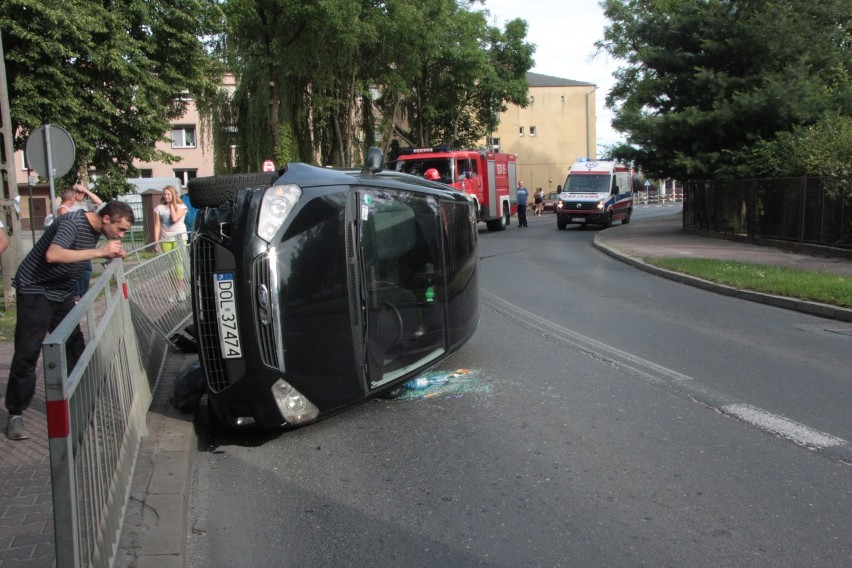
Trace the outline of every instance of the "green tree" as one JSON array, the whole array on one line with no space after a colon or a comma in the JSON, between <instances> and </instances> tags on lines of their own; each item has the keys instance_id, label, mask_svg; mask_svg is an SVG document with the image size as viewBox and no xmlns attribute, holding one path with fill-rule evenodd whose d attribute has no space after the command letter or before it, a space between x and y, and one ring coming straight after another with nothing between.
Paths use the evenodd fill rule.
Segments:
<instances>
[{"instance_id":1,"label":"green tree","mask_svg":"<svg viewBox=\"0 0 852 568\"><path fill-rule=\"evenodd\" d=\"M706 0L699 2L684 0L604 0L603 5L610 22L598 46L628 63L616 73L617 82L607 97L607 104L617 112L612 125L627 135L627 144L614 148L615 155L633 161L651 176L682 178L721 178L753 175L753 164L743 159L754 145L800 125L814 124L828 109L844 115L852 114L849 35L852 16L847 0L827 0L820 2L794 2L790 0Z\"/></svg>"},{"instance_id":2,"label":"green tree","mask_svg":"<svg viewBox=\"0 0 852 568\"><path fill-rule=\"evenodd\" d=\"M409 66L407 89L394 91L401 106L401 121L394 126L409 140L419 146L442 144L458 147L471 147L496 128L497 113L506 109L506 103L513 103L523 107L527 106L528 86L525 76L533 64L534 46L524 41L527 29L526 22L519 19L508 22L504 30L486 25L486 12L474 11L452 0L424 3L418 21L430 23L427 30L413 35L410 43L403 42L399 49L411 52L414 64Z\"/></svg>"},{"instance_id":3,"label":"green tree","mask_svg":"<svg viewBox=\"0 0 852 568\"><path fill-rule=\"evenodd\" d=\"M235 119L230 129L238 133L238 169L255 170L265 158L281 155L282 137L293 137L284 144L293 158L320 164L351 165L361 162L365 148L376 142L376 125L382 131L385 144L389 146L392 132L408 140L469 144L481 138L493 125L495 107L499 109L507 101L525 103L527 88L524 74L532 65L532 47L523 41L527 29L522 20L510 23L504 32L487 27L482 13L470 11L468 3L455 0L428 0L416 3L405 0L327 0L310 4L295 0L229 0L223 4L228 24L226 60L239 77L239 86L221 114L230 114Z\"/></svg>"},{"instance_id":4,"label":"green tree","mask_svg":"<svg viewBox=\"0 0 852 568\"><path fill-rule=\"evenodd\" d=\"M796 127L789 131L780 132L774 139L760 141L747 151L742 153L740 157L751 165L756 176L768 177L826 176L847 177L852 176L852 116L842 116L832 111L813 125Z\"/></svg>"},{"instance_id":5,"label":"green tree","mask_svg":"<svg viewBox=\"0 0 852 568\"><path fill-rule=\"evenodd\" d=\"M135 173L133 159L173 162L176 157L156 150L153 144L166 138L172 121L183 115L188 97L209 97L220 80L201 38L215 29L217 6L205 0L139 0L62 2L55 0L5 0L0 6L0 25L3 29L12 123L18 134L15 147L21 148L32 129L43 123L57 124L68 130L75 142L77 175L84 178L92 167L100 173L122 179Z\"/></svg>"}]
</instances>

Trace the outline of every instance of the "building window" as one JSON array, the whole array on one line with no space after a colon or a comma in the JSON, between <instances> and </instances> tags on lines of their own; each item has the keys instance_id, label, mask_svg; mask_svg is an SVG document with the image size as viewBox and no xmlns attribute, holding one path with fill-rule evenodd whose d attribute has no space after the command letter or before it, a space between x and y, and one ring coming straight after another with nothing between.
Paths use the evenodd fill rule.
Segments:
<instances>
[{"instance_id":1,"label":"building window","mask_svg":"<svg viewBox=\"0 0 852 568\"><path fill-rule=\"evenodd\" d=\"M532 136L536 136L537 132L536 130L536 126L530 126L529 131L529 135Z\"/></svg>"},{"instance_id":2,"label":"building window","mask_svg":"<svg viewBox=\"0 0 852 568\"><path fill-rule=\"evenodd\" d=\"M172 142L172 148L196 148L196 131L194 125L177 125L173 127L171 134Z\"/></svg>"},{"instance_id":3,"label":"building window","mask_svg":"<svg viewBox=\"0 0 852 568\"><path fill-rule=\"evenodd\" d=\"M139 172L139 177L142 178L152 178L153 176L153 170L151 169L140 169Z\"/></svg>"},{"instance_id":4,"label":"building window","mask_svg":"<svg viewBox=\"0 0 852 568\"><path fill-rule=\"evenodd\" d=\"M520 126L519 129L519 136L524 136L524 126Z\"/></svg>"},{"instance_id":5,"label":"building window","mask_svg":"<svg viewBox=\"0 0 852 568\"><path fill-rule=\"evenodd\" d=\"M499 153L500 151L500 138L493 138L492 141L492 150Z\"/></svg>"},{"instance_id":6,"label":"building window","mask_svg":"<svg viewBox=\"0 0 852 568\"><path fill-rule=\"evenodd\" d=\"M185 187L190 179L195 179L197 176L197 169L174 169L174 176L180 179L183 186Z\"/></svg>"}]
</instances>

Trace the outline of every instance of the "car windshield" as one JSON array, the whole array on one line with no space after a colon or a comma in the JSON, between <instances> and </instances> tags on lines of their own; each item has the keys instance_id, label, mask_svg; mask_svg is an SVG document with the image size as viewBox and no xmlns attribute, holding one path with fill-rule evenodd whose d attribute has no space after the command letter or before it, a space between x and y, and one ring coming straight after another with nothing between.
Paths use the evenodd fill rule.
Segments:
<instances>
[{"instance_id":1,"label":"car windshield","mask_svg":"<svg viewBox=\"0 0 852 568\"><path fill-rule=\"evenodd\" d=\"M607 174L586 174L580 175L574 174L567 177L564 191L572 193L607 193L610 188L610 180L611 176Z\"/></svg>"},{"instance_id":2,"label":"car windshield","mask_svg":"<svg viewBox=\"0 0 852 568\"><path fill-rule=\"evenodd\" d=\"M397 161L397 170L406 173L422 177L426 171L433 168L437 170L440 176L440 181L444 183L450 183L453 181L452 166L452 159L448 158L425 158L423 159L401 160Z\"/></svg>"},{"instance_id":3,"label":"car windshield","mask_svg":"<svg viewBox=\"0 0 852 568\"><path fill-rule=\"evenodd\" d=\"M561 195L557 192L553 192L555 193L551 193L547 194L546 199L550 200L554 200L558 199L559 195Z\"/></svg>"}]
</instances>

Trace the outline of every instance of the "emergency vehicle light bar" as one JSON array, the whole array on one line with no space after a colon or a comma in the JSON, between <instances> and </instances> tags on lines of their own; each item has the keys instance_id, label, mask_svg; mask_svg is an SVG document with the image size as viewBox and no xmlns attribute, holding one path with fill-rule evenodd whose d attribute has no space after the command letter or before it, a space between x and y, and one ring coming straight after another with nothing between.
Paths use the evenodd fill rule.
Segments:
<instances>
[{"instance_id":1,"label":"emergency vehicle light bar","mask_svg":"<svg viewBox=\"0 0 852 568\"><path fill-rule=\"evenodd\" d=\"M451 152L450 148L446 146L435 146L437 147L421 148L407 148L402 150L402 154L411 154L430 153Z\"/></svg>"}]
</instances>

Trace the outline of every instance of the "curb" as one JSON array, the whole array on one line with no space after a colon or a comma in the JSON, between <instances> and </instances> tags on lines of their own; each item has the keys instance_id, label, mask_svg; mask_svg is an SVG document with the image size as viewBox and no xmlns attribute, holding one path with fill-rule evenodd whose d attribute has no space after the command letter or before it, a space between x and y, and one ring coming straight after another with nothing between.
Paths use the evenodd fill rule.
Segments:
<instances>
[{"instance_id":1,"label":"curb","mask_svg":"<svg viewBox=\"0 0 852 568\"><path fill-rule=\"evenodd\" d=\"M651 265L639 258L628 255L609 245L604 244L599 240L600 232L594 235L593 246L612 257L646 272L685 284L724 295L752 301L820 317L846 322L852 322L852 309L845 308L826 304L740 289Z\"/></svg>"},{"instance_id":2,"label":"curb","mask_svg":"<svg viewBox=\"0 0 852 568\"><path fill-rule=\"evenodd\" d=\"M118 568L181 568L185 566L188 526L188 512L190 496L193 449L195 437L192 415L182 414L169 403L174 380L185 366L198 357L170 350L165 369L156 389L148 415L149 433L143 440L135 471L114 566Z\"/></svg>"}]
</instances>

